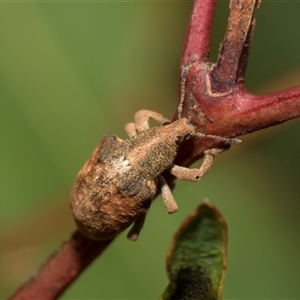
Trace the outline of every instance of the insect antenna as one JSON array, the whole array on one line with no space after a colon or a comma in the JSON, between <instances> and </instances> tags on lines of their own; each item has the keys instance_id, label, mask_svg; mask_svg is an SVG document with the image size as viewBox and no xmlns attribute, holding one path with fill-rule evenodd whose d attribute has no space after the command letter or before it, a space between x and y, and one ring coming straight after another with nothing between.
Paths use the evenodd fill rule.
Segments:
<instances>
[{"instance_id":1,"label":"insect antenna","mask_svg":"<svg viewBox=\"0 0 300 300\"><path fill-rule=\"evenodd\" d=\"M219 140L232 144L238 144L242 142L242 140L235 138L227 138L215 135L211 135L202 133L197 132L199 133L195 133L191 135L196 136L197 136L205 138L210 138Z\"/></svg>"},{"instance_id":2,"label":"insect antenna","mask_svg":"<svg viewBox=\"0 0 300 300\"><path fill-rule=\"evenodd\" d=\"M186 82L189 71L190 68L192 64L186 65L188 66L183 67L181 74L180 91L180 98L177 111L178 113L178 118L181 118L183 109L183 105L185 97L185 92Z\"/></svg>"}]
</instances>

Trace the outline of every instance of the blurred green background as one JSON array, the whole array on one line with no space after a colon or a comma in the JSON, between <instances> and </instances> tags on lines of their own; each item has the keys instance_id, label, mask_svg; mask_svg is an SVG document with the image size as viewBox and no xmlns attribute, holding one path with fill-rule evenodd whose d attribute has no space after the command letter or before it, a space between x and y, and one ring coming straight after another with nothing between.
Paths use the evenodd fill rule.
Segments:
<instances>
[{"instance_id":1,"label":"blurred green background","mask_svg":"<svg viewBox=\"0 0 300 300\"><path fill-rule=\"evenodd\" d=\"M124 125L133 120L135 111L145 108L158 111L171 118L175 110L177 99L180 55L192 5L191 1L177 1L163 2L149 1L129 2L125 1L35 2L0 3L0 80L1 164L0 275L0 298L6 298L27 279L75 228L68 206L69 191L76 174L104 134L114 133L125 139ZM99 259L94 262L64 295L62 299L156 299L166 286L165 255L173 234L183 219L204 197L208 197L223 213L229 225L229 263L223 299L300 299L300 219L300 161L300 121L294 120L282 125L242 137L243 143L218 157L212 170L200 183L178 182L174 193L180 208L176 214L168 216L160 198L155 201L148 215L144 229L137 243L129 242L123 233ZM265 1L255 15L258 20L246 78L248 87L253 93L265 93L300 84L299 36L300 20L300 2ZM219 44L225 31L228 14L228 1L218 1L213 31L212 60L216 60Z\"/></svg>"}]
</instances>

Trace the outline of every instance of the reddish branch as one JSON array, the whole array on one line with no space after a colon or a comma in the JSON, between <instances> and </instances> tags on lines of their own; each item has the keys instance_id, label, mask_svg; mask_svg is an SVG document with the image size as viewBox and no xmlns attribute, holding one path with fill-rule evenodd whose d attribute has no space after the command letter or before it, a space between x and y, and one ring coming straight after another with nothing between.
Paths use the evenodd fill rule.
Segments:
<instances>
[{"instance_id":1,"label":"reddish branch","mask_svg":"<svg viewBox=\"0 0 300 300\"><path fill-rule=\"evenodd\" d=\"M186 37L181 65L181 71L187 66L192 64L187 77L183 107L183 116L188 116L196 126L198 131L225 137L234 137L253 132L298 117L300 113L300 86L286 90L264 95L253 95L246 90L244 76L255 25L255 21L252 16L254 8L259 6L260 0L231 0L228 27L221 47L217 63L213 64L208 61L210 38L215 0L206 1L200 0L195 0L191 18ZM90 241L77 232L45 263L45 264L28 283L21 287L11 299L55 299L63 292L82 271L89 264L108 246L111 241L103 242ZM187 166L203 155L203 151L221 145L219 140L194 138L190 140L182 147L176 160L177 164Z\"/></svg>"},{"instance_id":2,"label":"reddish branch","mask_svg":"<svg viewBox=\"0 0 300 300\"><path fill-rule=\"evenodd\" d=\"M57 299L65 290L79 275L96 257L102 253L112 240L102 241L97 241L91 240L83 236L80 232L76 231L69 240L65 241L61 246L30 279L11 297L11 299L22 300L45 299L43 300L53 299Z\"/></svg>"},{"instance_id":3,"label":"reddish branch","mask_svg":"<svg viewBox=\"0 0 300 300\"><path fill-rule=\"evenodd\" d=\"M204 1L198 1L196 0L191 14L190 23L188 27L184 43L183 51L182 56L182 66L186 66L191 62L198 60L206 61L208 58L210 47L210 41L214 9L216 0Z\"/></svg>"}]
</instances>

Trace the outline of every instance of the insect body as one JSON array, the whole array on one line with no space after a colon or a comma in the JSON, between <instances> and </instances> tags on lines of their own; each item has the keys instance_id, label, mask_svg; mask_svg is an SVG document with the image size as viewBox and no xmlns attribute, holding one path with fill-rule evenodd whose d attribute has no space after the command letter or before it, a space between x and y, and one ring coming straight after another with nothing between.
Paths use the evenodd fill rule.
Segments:
<instances>
[{"instance_id":1,"label":"insect body","mask_svg":"<svg viewBox=\"0 0 300 300\"><path fill-rule=\"evenodd\" d=\"M160 191L168 213L174 213L178 208L170 189L161 173L168 169L176 178L192 181L199 181L211 167L215 155L224 150L220 149L212 149L205 152L204 162L199 169L190 169L173 164L180 143L185 139L195 135L217 138L233 143L239 141L234 139L228 139L196 133L193 125L185 118L180 118L172 123L160 114L142 109L135 114L135 123L130 123L124 128L129 136L128 140L122 140L114 135L105 135L89 159L78 174L72 190L71 205L75 221L80 231L89 238L97 240L106 240L114 237L134 223L128 235L129 239L136 240L142 227L148 210L155 195ZM163 124L162 126L149 128L149 117Z\"/></svg>"}]
</instances>

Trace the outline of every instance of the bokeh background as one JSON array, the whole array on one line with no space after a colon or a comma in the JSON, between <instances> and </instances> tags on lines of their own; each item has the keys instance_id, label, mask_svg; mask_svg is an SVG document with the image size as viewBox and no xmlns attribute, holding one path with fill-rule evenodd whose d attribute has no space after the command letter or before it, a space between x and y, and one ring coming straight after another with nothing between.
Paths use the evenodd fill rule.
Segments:
<instances>
[{"instance_id":1,"label":"bokeh background","mask_svg":"<svg viewBox=\"0 0 300 300\"><path fill-rule=\"evenodd\" d=\"M171 118L175 110L177 99L180 55L193 1L106 1L33 1L0 2L0 130L1 134L0 201L0 298L6 298L53 253L75 228L68 205L69 192L76 174L104 134L112 132L125 139L124 125L131 120L137 110L145 108L158 111ZM180 208L176 214L167 216L160 197L154 202L139 240L135 243L128 241L124 233L82 274L61 299L156 299L166 286L165 257L172 236L185 216L207 196L223 213L229 225L229 263L223 299L300 299L300 183L300 120L293 121L243 137L243 143L218 157L213 168L201 183L178 182L174 193ZM257 19L257 26L246 76L248 87L253 93L266 93L300 84L300 17L300 2L276 1L265 1L255 15ZM228 1L218 1L213 29L212 60L216 60L219 44L225 31L228 14Z\"/></svg>"}]
</instances>

